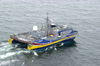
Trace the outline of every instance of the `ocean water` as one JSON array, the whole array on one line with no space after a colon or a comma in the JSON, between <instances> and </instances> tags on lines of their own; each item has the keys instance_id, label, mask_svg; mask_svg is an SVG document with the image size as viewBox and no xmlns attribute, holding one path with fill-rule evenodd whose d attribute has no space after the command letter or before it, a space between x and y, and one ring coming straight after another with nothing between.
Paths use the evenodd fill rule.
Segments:
<instances>
[{"instance_id":1,"label":"ocean water","mask_svg":"<svg viewBox=\"0 0 100 66\"><path fill-rule=\"evenodd\" d=\"M100 25L100 1L98 0L0 0L0 66L100 66ZM79 32L79 33L75 39L76 44L73 46L69 46L58 48L56 49L58 50L53 49L55 50L45 52L38 54L33 51L28 50L24 48L15 48L18 46L16 45L13 47L8 41L10 37L10 34L17 33L26 32L32 30L32 26L37 25L39 29L41 28L41 24L46 22L45 21L44 18L46 18L47 14L46 16L47 11L49 14L49 18L53 20L55 23L63 25L63 24L67 24L71 26L76 30Z\"/></svg>"}]
</instances>

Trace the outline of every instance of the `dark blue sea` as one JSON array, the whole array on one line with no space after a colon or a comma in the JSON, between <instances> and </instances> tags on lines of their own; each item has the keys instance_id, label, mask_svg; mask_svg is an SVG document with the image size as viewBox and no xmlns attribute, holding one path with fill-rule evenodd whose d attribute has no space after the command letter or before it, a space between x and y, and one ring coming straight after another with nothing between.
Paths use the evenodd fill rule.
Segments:
<instances>
[{"instance_id":1,"label":"dark blue sea","mask_svg":"<svg viewBox=\"0 0 100 66\"><path fill-rule=\"evenodd\" d=\"M0 66L100 66L100 25L100 0L0 0ZM20 48L16 47L19 45L12 46L8 41L10 38L10 34L19 33L24 32L31 31L34 25L37 25L39 29L41 28L41 24L44 23L45 23L45 19L43 19L47 17L47 11L49 14L49 18L54 22L61 25L69 25L79 32L74 41L75 41L75 44L72 46L68 46L50 50L50 51L43 52L38 54L25 48Z\"/></svg>"}]
</instances>

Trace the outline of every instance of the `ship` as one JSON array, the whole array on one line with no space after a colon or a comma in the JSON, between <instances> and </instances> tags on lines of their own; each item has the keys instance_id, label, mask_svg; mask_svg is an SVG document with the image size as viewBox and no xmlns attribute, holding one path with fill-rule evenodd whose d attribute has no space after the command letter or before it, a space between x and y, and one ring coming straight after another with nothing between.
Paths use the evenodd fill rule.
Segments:
<instances>
[{"instance_id":1,"label":"ship","mask_svg":"<svg viewBox=\"0 0 100 66\"><path fill-rule=\"evenodd\" d=\"M73 41L78 33L79 32L75 30L67 25L59 25L53 22L48 18L48 14L47 13L47 18L45 19L46 21L44 25L43 23L41 29L37 29L39 28L35 25L34 25L32 30L28 32L19 33L11 34L10 36L9 43L12 44L15 42L18 42L27 44L27 49L30 50L38 50L42 49L51 48L56 46L59 45L59 42L61 46L62 45L65 43L63 42L65 42ZM67 44L66 42L65 45L66 44Z\"/></svg>"}]
</instances>

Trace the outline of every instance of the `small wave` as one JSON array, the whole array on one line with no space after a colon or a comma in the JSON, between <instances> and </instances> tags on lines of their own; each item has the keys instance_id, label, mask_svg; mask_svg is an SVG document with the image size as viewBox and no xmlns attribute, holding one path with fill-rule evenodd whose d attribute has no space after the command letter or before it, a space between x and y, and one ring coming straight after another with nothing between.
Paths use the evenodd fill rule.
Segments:
<instances>
[{"instance_id":1,"label":"small wave","mask_svg":"<svg viewBox=\"0 0 100 66\"><path fill-rule=\"evenodd\" d=\"M6 42L2 42L1 41L0 46L8 45L10 43Z\"/></svg>"},{"instance_id":2,"label":"small wave","mask_svg":"<svg viewBox=\"0 0 100 66\"><path fill-rule=\"evenodd\" d=\"M1 49L0 47L0 52L3 51L9 51L7 50L13 47L7 42L2 42L0 45Z\"/></svg>"},{"instance_id":3,"label":"small wave","mask_svg":"<svg viewBox=\"0 0 100 66\"><path fill-rule=\"evenodd\" d=\"M0 59L4 59L12 56L18 54L25 53L29 53L30 51L26 49L27 50L24 49L23 51L22 49L13 47L10 43L9 45L9 42L2 42L0 45L1 49L0 47ZM13 52L12 50L13 48ZM17 50L14 50L15 49Z\"/></svg>"},{"instance_id":4,"label":"small wave","mask_svg":"<svg viewBox=\"0 0 100 66\"><path fill-rule=\"evenodd\" d=\"M21 51L11 52L6 53L2 55L0 55L0 59L3 59L16 55L23 53L29 53L30 51L25 50L27 51L22 50Z\"/></svg>"},{"instance_id":5,"label":"small wave","mask_svg":"<svg viewBox=\"0 0 100 66\"><path fill-rule=\"evenodd\" d=\"M7 53L3 55L0 55L0 59L3 59L16 54L17 53L12 52L14 53L10 52L12 53Z\"/></svg>"},{"instance_id":6,"label":"small wave","mask_svg":"<svg viewBox=\"0 0 100 66\"><path fill-rule=\"evenodd\" d=\"M0 66L8 66L6 65L11 63L12 62L20 61L16 59L13 60L9 60L3 61L0 63Z\"/></svg>"}]
</instances>

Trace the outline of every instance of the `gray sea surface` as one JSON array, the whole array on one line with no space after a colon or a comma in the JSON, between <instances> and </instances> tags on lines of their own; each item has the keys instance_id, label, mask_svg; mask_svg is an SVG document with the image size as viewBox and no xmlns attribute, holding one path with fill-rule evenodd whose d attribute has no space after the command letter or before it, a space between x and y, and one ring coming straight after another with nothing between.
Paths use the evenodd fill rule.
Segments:
<instances>
[{"instance_id":1,"label":"gray sea surface","mask_svg":"<svg viewBox=\"0 0 100 66\"><path fill-rule=\"evenodd\" d=\"M0 0L0 66L100 66L100 25L100 0ZM31 51L24 48L14 48L8 41L10 37L10 34L31 31L34 25L37 25L39 29L41 28L41 24L46 22L45 21L47 11L49 14L49 18L53 20L56 23L62 25L69 25L79 32L76 38L75 37L75 42L76 42L75 46L65 47L57 48L57 50L55 50L44 52L38 55L34 55L34 53L31 53Z\"/></svg>"}]
</instances>

